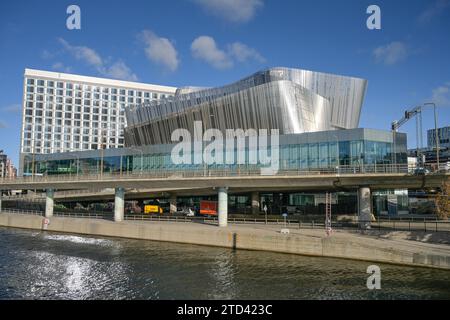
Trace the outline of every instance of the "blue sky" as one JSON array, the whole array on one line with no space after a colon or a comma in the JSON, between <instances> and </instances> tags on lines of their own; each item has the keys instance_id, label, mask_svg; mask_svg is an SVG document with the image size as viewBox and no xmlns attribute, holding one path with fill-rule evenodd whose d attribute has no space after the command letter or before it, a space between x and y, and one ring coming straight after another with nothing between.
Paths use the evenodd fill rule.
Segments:
<instances>
[{"instance_id":1,"label":"blue sky","mask_svg":"<svg viewBox=\"0 0 450 320\"><path fill-rule=\"evenodd\" d=\"M17 164L19 145L23 75L25 67L95 76L118 78L174 86L217 86L232 82L261 69L274 66L294 67L366 78L369 83L360 123L361 127L384 129L389 130L391 122L402 117L403 111L426 101L433 101L438 104L439 126L450 125L450 0L391 0L387 1L341 0L236 0L72 1L18 1L0 1L0 149L4 149ZM66 26L67 6L75 4L81 8L81 30L68 30ZM381 10L381 30L369 30L366 26L367 6L377 4ZM399 131L408 132L409 147L415 147L415 122L411 121ZM424 128L434 127L432 109L424 111Z\"/></svg>"}]
</instances>

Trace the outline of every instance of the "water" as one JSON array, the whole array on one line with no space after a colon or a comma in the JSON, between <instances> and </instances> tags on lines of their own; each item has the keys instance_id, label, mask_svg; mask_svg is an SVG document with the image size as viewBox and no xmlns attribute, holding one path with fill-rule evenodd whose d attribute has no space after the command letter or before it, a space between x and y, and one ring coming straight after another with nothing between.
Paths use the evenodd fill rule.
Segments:
<instances>
[{"instance_id":1,"label":"water","mask_svg":"<svg viewBox=\"0 0 450 320\"><path fill-rule=\"evenodd\" d=\"M381 290L367 290L366 285L368 262L363 262L272 253L246 251L147 241L72 235L4 228L0 227L0 299L450 299L450 271L379 264L382 273Z\"/></svg>"}]
</instances>

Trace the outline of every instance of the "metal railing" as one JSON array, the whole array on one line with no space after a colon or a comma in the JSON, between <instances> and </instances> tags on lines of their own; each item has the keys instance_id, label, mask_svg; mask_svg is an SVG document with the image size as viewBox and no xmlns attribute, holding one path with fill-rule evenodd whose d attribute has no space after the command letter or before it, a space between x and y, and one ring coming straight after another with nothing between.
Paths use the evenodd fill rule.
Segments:
<instances>
[{"instance_id":1,"label":"metal railing","mask_svg":"<svg viewBox=\"0 0 450 320\"><path fill-rule=\"evenodd\" d=\"M407 220L387 219L383 219L375 221L332 221L332 228L339 230L368 230L367 226L370 225L370 230L389 231L418 231L441 232L450 232L450 221L445 221L425 218L423 219L411 219ZM217 217L197 217L175 216L136 215L125 215L125 220L142 221L180 222L186 223L190 222L214 224L218 222ZM239 218L229 217L227 223L234 224L265 225L284 225L284 219L270 219L246 218ZM299 229L325 229L325 220L307 220L309 221L299 220L287 219L285 224L289 227Z\"/></svg>"},{"instance_id":2,"label":"metal railing","mask_svg":"<svg viewBox=\"0 0 450 320\"><path fill-rule=\"evenodd\" d=\"M206 169L166 170L155 170L140 172L122 172L90 174L84 174L78 175L72 174L50 175L9 178L4 178L0 179L0 183L5 184L11 183L12 184L34 182L51 182L80 181L94 181L98 180L103 181L122 179L120 180L135 179L174 179L187 178L232 177L261 176L261 168L241 168L240 167L227 169ZM415 174L407 164L393 164L377 165L342 166L338 166L334 168L327 168L310 170L298 169L282 169L274 173L273 176L313 176L330 175L334 176L347 175L364 175L375 174L373 175L395 174L410 175Z\"/></svg>"},{"instance_id":3,"label":"metal railing","mask_svg":"<svg viewBox=\"0 0 450 320\"><path fill-rule=\"evenodd\" d=\"M83 218L98 219L113 220L114 216L112 213L93 213L73 212L54 212L54 216L59 217Z\"/></svg>"},{"instance_id":4,"label":"metal railing","mask_svg":"<svg viewBox=\"0 0 450 320\"><path fill-rule=\"evenodd\" d=\"M2 213L11 213L15 214L34 215L44 216L44 211L32 210L20 209L2 208L0 211Z\"/></svg>"},{"instance_id":5,"label":"metal railing","mask_svg":"<svg viewBox=\"0 0 450 320\"><path fill-rule=\"evenodd\" d=\"M420 218L389 219L379 219L375 221L364 221L360 220L346 221L332 221L332 228L338 230L368 230L367 226L370 225L370 230L387 231L414 231L437 232L450 232L450 221L427 218ZM323 219L317 220L285 219L280 218L274 219L273 218L267 219L248 217L250 218L241 218L229 217L227 221L231 224L260 225L282 225L286 224L289 228L302 229L325 229L325 223ZM190 223L218 224L218 217L202 217L196 216L192 217L182 216L141 215L136 214L125 214L124 220L137 221ZM61 212L56 211L53 216L60 217L84 218L113 220L114 216L112 213ZM6 213L43 216L45 211L9 208L5 208L0 211Z\"/></svg>"}]
</instances>

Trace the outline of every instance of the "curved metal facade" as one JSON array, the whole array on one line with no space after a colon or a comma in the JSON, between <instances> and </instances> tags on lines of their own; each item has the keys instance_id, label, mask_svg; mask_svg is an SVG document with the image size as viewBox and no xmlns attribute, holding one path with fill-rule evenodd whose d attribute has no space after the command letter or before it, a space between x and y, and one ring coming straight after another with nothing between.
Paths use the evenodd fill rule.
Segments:
<instances>
[{"instance_id":1,"label":"curved metal facade","mask_svg":"<svg viewBox=\"0 0 450 320\"><path fill-rule=\"evenodd\" d=\"M367 80L289 68L273 68L254 74L235 83L219 88L180 90L173 98L156 101L149 104L129 106L126 110L127 124L125 131L125 145L144 145L172 143L171 134L175 129L182 128L194 131L194 121L202 121L204 130L211 128L218 129L225 133L225 129L279 129L279 134L287 134L357 128L367 85Z\"/></svg>"}]
</instances>

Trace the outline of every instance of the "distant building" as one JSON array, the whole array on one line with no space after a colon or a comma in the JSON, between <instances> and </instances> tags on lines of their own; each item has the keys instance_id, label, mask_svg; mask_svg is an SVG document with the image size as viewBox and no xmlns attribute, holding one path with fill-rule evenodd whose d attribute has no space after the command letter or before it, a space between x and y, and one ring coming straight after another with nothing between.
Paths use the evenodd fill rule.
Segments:
<instances>
[{"instance_id":1,"label":"distant building","mask_svg":"<svg viewBox=\"0 0 450 320\"><path fill-rule=\"evenodd\" d=\"M445 149L446 148L450 148L450 126L445 126L447 127L443 127L436 129L438 130L439 148ZM436 130L434 129L429 129L431 130L427 130L427 144L429 149L433 149L436 148L436 133L435 135Z\"/></svg>"},{"instance_id":2,"label":"distant building","mask_svg":"<svg viewBox=\"0 0 450 320\"><path fill-rule=\"evenodd\" d=\"M12 162L7 156L7 155L3 153L3 150L0 150L0 178L13 178L17 176L17 170L12 163Z\"/></svg>"},{"instance_id":3,"label":"distant building","mask_svg":"<svg viewBox=\"0 0 450 320\"><path fill-rule=\"evenodd\" d=\"M5 175L6 169L7 155L3 153L3 150L0 150L0 178L3 178Z\"/></svg>"},{"instance_id":4,"label":"distant building","mask_svg":"<svg viewBox=\"0 0 450 320\"><path fill-rule=\"evenodd\" d=\"M436 150L434 149L429 148L427 149L420 149L419 151L420 155L420 159L418 159L418 164L433 165L437 163L437 157ZM440 145L439 152L439 158L440 164L446 163L450 161L450 148L448 147L441 147ZM408 152L408 159L412 157L417 157L417 150L415 149L409 149Z\"/></svg>"}]
</instances>

